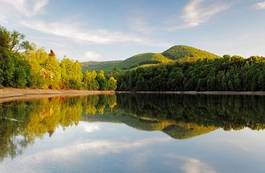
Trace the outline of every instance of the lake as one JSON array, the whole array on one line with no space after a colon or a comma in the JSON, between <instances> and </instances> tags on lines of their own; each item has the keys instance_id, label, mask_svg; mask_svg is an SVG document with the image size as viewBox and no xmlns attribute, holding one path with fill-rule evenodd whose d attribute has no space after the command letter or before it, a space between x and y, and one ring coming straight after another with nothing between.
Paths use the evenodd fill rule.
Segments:
<instances>
[{"instance_id":1,"label":"lake","mask_svg":"<svg viewBox=\"0 0 265 173\"><path fill-rule=\"evenodd\" d=\"M181 172L185 173L246 172L265 172L265 97L257 96L213 96L185 95L119 94L110 96L55 97L36 100L15 101L0 104L0 173L82 173L86 172L97 173L121 173L125 172L134 173L142 172L149 173L169 173Z\"/></svg>"}]
</instances>

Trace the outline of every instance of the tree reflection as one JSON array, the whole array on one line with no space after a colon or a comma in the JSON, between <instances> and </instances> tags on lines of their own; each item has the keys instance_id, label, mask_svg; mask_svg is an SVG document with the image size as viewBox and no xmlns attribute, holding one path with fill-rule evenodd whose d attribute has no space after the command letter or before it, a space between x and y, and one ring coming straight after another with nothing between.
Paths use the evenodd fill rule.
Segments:
<instances>
[{"instance_id":1,"label":"tree reflection","mask_svg":"<svg viewBox=\"0 0 265 173\"><path fill-rule=\"evenodd\" d=\"M84 97L64 98L60 97L56 98L50 98L32 101L20 101L0 104L0 158L4 158L8 156L12 158L21 153L23 149L29 144L33 143L36 138L42 137L46 134L52 135L56 129L56 128L60 126L64 129L70 126L78 124L83 114L91 115L102 114L106 111L111 112L109 111L113 110L116 104L116 96L114 95L112 96L94 96Z\"/></svg>"},{"instance_id":2,"label":"tree reflection","mask_svg":"<svg viewBox=\"0 0 265 173\"><path fill-rule=\"evenodd\" d=\"M0 158L10 157L12 158L21 153L25 147L33 143L35 139L40 138L46 135L52 136L55 131L59 126L65 129L70 126L76 126L81 121L96 122L100 121L107 122L123 123L135 128L148 131L161 131L176 139L185 139L208 133L218 128L222 128L226 130L239 130L248 127L254 130L261 130L265 128L265 97L243 96L192 96L170 95L143 95L120 94L109 96L93 96L66 98L62 97L44 99L29 101L19 101L0 104Z\"/></svg>"},{"instance_id":3,"label":"tree reflection","mask_svg":"<svg viewBox=\"0 0 265 173\"><path fill-rule=\"evenodd\" d=\"M133 113L139 117L144 117L173 120L176 122L193 123L204 126L213 126L227 130L239 130L248 127L254 130L261 130L265 128L265 97L253 96L207 96L199 95L195 96L173 95L118 95L118 103L120 108L127 112Z\"/></svg>"}]
</instances>

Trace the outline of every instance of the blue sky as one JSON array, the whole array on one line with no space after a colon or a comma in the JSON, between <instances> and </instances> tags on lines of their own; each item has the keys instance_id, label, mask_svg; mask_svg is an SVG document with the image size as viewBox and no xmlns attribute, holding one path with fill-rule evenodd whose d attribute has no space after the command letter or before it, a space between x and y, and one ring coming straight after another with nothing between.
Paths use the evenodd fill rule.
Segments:
<instances>
[{"instance_id":1,"label":"blue sky","mask_svg":"<svg viewBox=\"0 0 265 173\"><path fill-rule=\"evenodd\" d=\"M149 0L74 0L0 0L0 24L11 30L17 30L25 34L27 39L48 50L53 49L59 57L67 56L82 61L97 60L95 61L125 59L135 54L145 52L160 52L168 48L173 45L189 45L208 50L221 55L226 54L235 54L244 56L257 55L265 55L265 0Z\"/></svg>"}]
</instances>

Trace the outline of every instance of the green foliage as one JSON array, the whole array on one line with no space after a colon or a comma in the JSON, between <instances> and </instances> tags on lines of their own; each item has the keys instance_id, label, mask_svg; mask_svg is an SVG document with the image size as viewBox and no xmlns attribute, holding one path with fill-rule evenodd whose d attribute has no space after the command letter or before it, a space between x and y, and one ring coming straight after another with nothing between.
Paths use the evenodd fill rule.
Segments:
<instances>
[{"instance_id":1,"label":"green foliage","mask_svg":"<svg viewBox=\"0 0 265 173\"><path fill-rule=\"evenodd\" d=\"M38 49L36 50L32 50L25 52L25 57L27 61L30 65L31 69L31 77L30 75L31 81L31 87L36 88L47 88L46 79L47 70L46 70L44 65L47 59L48 59L48 55L46 51L42 49Z\"/></svg>"},{"instance_id":2,"label":"green foliage","mask_svg":"<svg viewBox=\"0 0 265 173\"><path fill-rule=\"evenodd\" d=\"M76 62L73 61L68 58L64 58L61 62L60 64L61 68L62 86L62 88L67 88L80 89L82 85L83 74L81 71L81 67L80 63L76 61Z\"/></svg>"},{"instance_id":3,"label":"green foliage","mask_svg":"<svg viewBox=\"0 0 265 173\"><path fill-rule=\"evenodd\" d=\"M99 72L98 76L96 72L89 73L88 71L85 75L83 75L80 63L77 61L73 61L69 58L65 58L61 61L58 60L54 51L52 49L49 54L43 49L37 49L35 45L27 41L24 41L24 36L17 32L9 32L4 28L0 26L0 87L26 87L50 89L84 89L94 90L101 89L106 90L110 88L112 89L116 88L116 80L113 78L106 78L103 71Z\"/></svg>"},{"instance_id":4,"label":"green foliage","mask_svg":"<svg viewBox=\"0 0 265 173\"><path fill-rule=\"evenodd\" d=\"M29 47L30 43L29 42L24 40L24 35L23 35L16 31L10 32L5 28L1 26L0 27L0 47L12 52L16 52L16 53L23 50L27 50L31 47Z\"/></svg>"},{"instance_id":5,"label":"green foliage","mask_svg":"<svg viewBox=\"0 0 265 173\"><path fill-rule=\"evenodd\" d=\"M108 85L107 80L105 76L105 74L103 70L102 70L98 72L96 79L98 81L100 90L107 90L108 89Z\"/></svg>"},{"instance_id":6,"label":"green foliage","mask_svg":"<svg viewBox=\"0 0 265 173\"><path fill-rule=\"evenodd\" d=\"M175 64L161 65L153 67L139 68L135 70L132 70L120 75L118 81L118 90L131 90L154 91L265 91L265 57L251 57L247 59L236 56L230 57L226 56L223 58L219 58L211 60L206 59L193 62L176 62Z\"/></svg>"},{"instance_id":7,"label":"green foliage","mask_svg":"<svg viewBox=\"0 0 265 173\"><path fill-rule=\"evenodd\" d=\"M46 60L43 65L45 72L44 70L45 82L45 88L54 89L58 89L60 88L61 80L61 71L60 64L56 57L54 55L50 54Z\"/></svg>"},{"instance_id":8,"label":"green foliage","mask_svg":"<svg viewBox=\"0 0 265 173\"><path fill-rule=\"evenodd\" d=\"M117 82L115 78L114 77L110 77L107 83L108 89L109 90L116 90L117 86Z\"/></svg>"},{"instance_id":9,"label":"green foliage","mask_svg":"<svg viewBox=\"0 0 265 173\"><path fill-rule=\"evenodd\" d=\"M31 82L30 75L31 74L30 70L30 66L26 61L19 59L18 59L15 64L15 68L14 75L12 81L12 87L24 87L29 86Z\"/></svg>"},{"instance_id":10,"label":"green foliage","mask_svg":"<svg viewBox=\"0 0 265 173\"><path fill-rule=\"evenodd\" d=\"M96 79L97 75L96 71L90 71L92 72L87 71L84 75L84 84L86 89L91 90L98 90L99 88L99 84L97 80Z\"/></svg>"},{"instance_id":11,"label":"green foliage","mask_svg":"<svg viewBox=\"0 0 265 173\"><path fill-rule=\"evenodd\" d=\"M24 36L16 31L12 32L7 31L4 27L0 27L0 76L1 74L0 81L0 86L17 87L24 87L29 85L30 83L30 67L28 63L25 59L23 55L18 52L26 49L27 51L27 47L23 46L27 43L24 40Z\"/></svg>"}]
</instances>

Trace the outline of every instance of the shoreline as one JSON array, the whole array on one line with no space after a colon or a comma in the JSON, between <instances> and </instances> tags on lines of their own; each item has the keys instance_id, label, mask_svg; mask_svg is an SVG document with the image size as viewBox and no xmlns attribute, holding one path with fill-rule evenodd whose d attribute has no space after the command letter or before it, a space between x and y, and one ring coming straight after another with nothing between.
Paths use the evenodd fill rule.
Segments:
<instances>
[{"instance_id":1,"label":"shoreline","mask_svg":"<svg viewBox=\"0 0 265 173\"><path fill-rule=\"evenodd\" d=\"M265 91L102 91L76 90L68 89L70 90L61 89L63 90L43 89L32 89L28 88L24 89L10 88L3 88L1 89L0 90L0 103L12 101L17 100L22 100L39 99L43 98L60 97L72 97L77 96L98 95L104 95L125 94L162 94L183 95L221 95L234 96L232 95L239 96L265 96Z\"/></svg>"},{"instance_id":2,"label":"shoreline","mask_svg":"<svg viewBox=\"0 0 265 173\"><path fill-rule=\"evenodd\" d=\"M99 91L79 90L67 90L61 89L63 90L42 89L32 89L28 88L24 89L10 88L4 88L0 89L0 103L12 101L17 100L22 100L39 99L44 98L59 97L61 96L66 97L77 96L96 95L111 95L115 94L115 91Z\"/></svg>"},{"instance_id":3,"label":"shoreline","mask_svg":"<svg viewBox=\"0 0 265 173\"><path fill-rule=\"evenodd\" d=\"M265 91L116 91L116 93L121 94L164 94L181 95L221 95L234 96L232 95L239 96L265 96Z\"/></svg>"}]
</instances>

